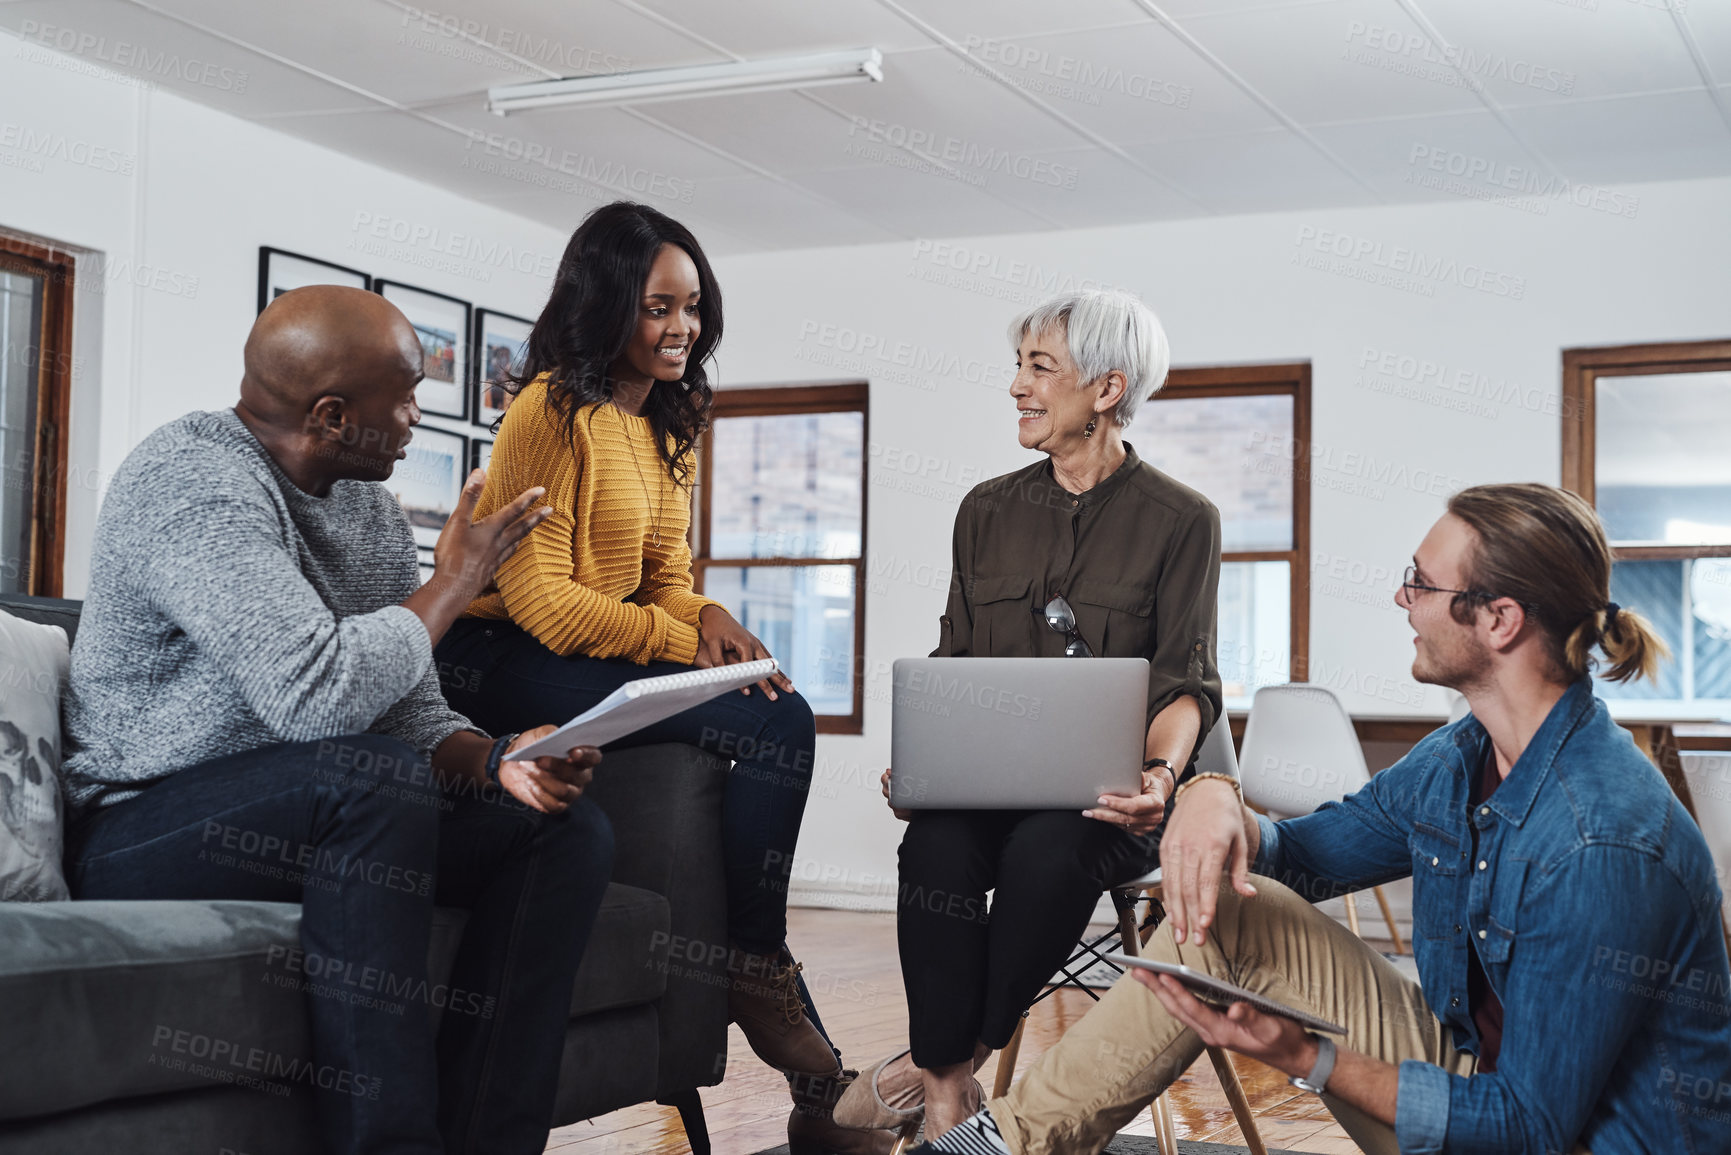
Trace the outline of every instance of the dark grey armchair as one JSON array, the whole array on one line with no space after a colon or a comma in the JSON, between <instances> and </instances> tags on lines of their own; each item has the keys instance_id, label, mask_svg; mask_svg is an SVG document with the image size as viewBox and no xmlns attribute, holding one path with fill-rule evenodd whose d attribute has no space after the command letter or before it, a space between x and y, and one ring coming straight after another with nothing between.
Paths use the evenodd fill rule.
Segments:
<instances>
[{"instance_id":1,"label":"dark grey armchair","mask_svg":"<svg viewBox=\"0 0 1731 1155\"><path fill-rule=\"evenodd\" d=\"M0 904L0 1155L75 1155L108 1150L167 1155L313 1155L319 1151L306 1075L311 1059L304 993L283 981L285 952L298 945L298 905L248 902L75 902ZM590 792L614 822L616 869L574 987L553 1126L563 1125L651 1099L679 1108L693 1151L710 1150L697 1088L721 1082L727 1050L725 964L711 945L727 942L719 822L726 763L691 747L665 744L608 754ZM76 631L78 603L3 595L0 611ZM466 914L440 910L429 956L434 992L449 972Z\"/></svg>"}]
</instances>

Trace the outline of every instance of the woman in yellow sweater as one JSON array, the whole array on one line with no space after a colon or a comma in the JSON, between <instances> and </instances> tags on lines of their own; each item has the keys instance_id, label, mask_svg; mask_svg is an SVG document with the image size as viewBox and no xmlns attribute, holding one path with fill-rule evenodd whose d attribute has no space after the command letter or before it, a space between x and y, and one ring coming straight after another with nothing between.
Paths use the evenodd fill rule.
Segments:
<instances>
[{"instance_id":1,"label":"woman in yellow sweater","mask_svg":"<svg viewBox=\"0 0 1731 1155\"><path fill-rule=\"evenodd\" d=\"M694 593L688 533L694 444L708 419L712 396L705 366L722 333L721 298L707 260L690 231L649 207L619 201L596 210L580 225L564 253L548 303L533 328L517 395L499 429L477 517L533 486L544 487L551 512L497 571L496 586L473 602L436 651L451 705L495 733L548 717L572 717L636 678L767 657L767 650L718 603ZM724 792L723 827L728 908L730 1012L761 1059L795 1077L790 1139L796 1151L874 1150L880 1138L834 1128L828 1114L843 1075L785 943L787 886L814 761L816 727L808 704L780 674L739 694L727 694L633 735L616 745L684 742L736 759Z\"/></svg>"}]
</instances>

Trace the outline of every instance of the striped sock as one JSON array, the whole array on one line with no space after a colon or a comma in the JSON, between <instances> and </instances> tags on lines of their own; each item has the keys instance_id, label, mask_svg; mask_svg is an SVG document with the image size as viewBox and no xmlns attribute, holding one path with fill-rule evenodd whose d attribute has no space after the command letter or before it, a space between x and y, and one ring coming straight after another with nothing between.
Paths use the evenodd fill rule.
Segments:
<instances>
[{"instance_id":1,"label":"striped sock","mask_svg":"<svg viewBox=\"0 0 1731 1155\"><path fill-rule=\"evenodd\" d=\"M982 1107L977 1113L948 1130L940 1137L929 1144L932 1150L949 1155L1012 1155L988 1110Z\"/></svg>"}]
</instances>

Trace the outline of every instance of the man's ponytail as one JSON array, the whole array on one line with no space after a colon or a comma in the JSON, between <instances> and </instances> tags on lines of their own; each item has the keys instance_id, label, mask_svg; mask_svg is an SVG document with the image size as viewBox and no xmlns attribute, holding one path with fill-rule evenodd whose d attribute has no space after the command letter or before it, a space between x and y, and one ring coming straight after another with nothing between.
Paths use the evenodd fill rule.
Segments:
<instances>
[{"instance_id":1,"label":"man's ponytail","mask_svg":"<svg viewBox=\"0 0 1731 1155\"><path fill-rule=\"evenodd\" d=\"M1643 615L1612 603L1576 625L1565 645L1566 662L1570 668L1586 669L1592 648L1596 645L1604 652L1610 665L1601 675L1610 681L1623 682L1639 678L1655 680L1659 664L1669 653L1668 647Z\"/></svg>"}]
</instances>

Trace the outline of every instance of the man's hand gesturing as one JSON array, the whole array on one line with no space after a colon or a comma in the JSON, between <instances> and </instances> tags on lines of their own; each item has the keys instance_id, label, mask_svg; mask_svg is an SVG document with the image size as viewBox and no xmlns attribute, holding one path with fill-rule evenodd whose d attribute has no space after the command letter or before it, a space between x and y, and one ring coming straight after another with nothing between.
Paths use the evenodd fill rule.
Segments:
<instances>
[{"instance_id":1,"label":"man's hand gesturing","mask_svg":"<svg viewBox=\"0 0 1731 1155\"><path fill-rule=\"evenodd\" d=\"M1249 865L1255 849L1248 842L1246 811L1231 783L1204 779L1188 786L1175 808L1160 845L1164 905L1175 940L1182 943L1188 931L1194 944L1201 945L1213 921L1222 874L1229 871L1232 885L1241 896L1252 897L1256 892L1250 881Z\"/></svg>"}]
</instances>

